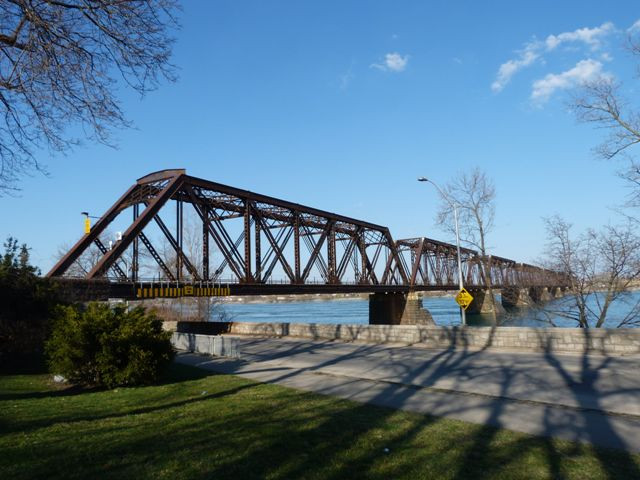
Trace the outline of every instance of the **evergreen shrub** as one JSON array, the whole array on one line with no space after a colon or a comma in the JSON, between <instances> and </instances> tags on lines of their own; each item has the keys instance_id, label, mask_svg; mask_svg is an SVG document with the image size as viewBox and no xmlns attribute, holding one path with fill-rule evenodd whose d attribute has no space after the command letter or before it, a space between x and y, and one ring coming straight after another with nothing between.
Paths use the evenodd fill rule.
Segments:
<instances>
[{"instance_id":1,"label":"evergreen shrub","mask_svg":"<svg viewBox=\"0 0 640 480\"><path fill-rule=\"evenodd\" d=\"M129 310L124 306L112 307L103 303L91 303L86 306L60 306L54 319L52 333L46 345L49 368L52 373L63 375L69 381L76 384L113 388L119 386L130 386L157 382L175 356L170 342L171 332L163 332L161 320L141 307Z\"/></svg>"},{"instance_id":2,"label":"evergreen shrub","mask_svg":"<svg viewBox=\"0 0 640 480\"><path fill-rule=\"evenodd\" d=\"M30 357L40 357L43 353L45 340L50 330L50 319L56 306L59 302L56 291L47 279L41 278L38 268L30 264L29 248L24 244L20 245L15 238L9 237L4 244L4 252L0 257L0 371L9 365L24 363Z\"/></svg>"}]
</instances>

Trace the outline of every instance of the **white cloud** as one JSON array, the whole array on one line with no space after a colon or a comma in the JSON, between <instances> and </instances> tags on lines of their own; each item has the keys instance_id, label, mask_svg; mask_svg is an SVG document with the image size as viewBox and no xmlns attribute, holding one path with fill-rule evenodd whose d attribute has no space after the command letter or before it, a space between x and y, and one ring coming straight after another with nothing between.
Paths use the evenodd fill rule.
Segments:
<instances>
[{"instance_id":1,"label":"white cloud","mask_svg":"<svg viewBox=\"0 0 640 480\"><path fill-rule=\"evenodd\" d=\"M606 52L604 52L600 54L601 61L602 60L608 62L609 62L613 61L613 58L610 53Z\"/></svg>"},{"instance_id":2,"label":"white cloud","mask_svg":"<svg viewBox=\"0 0 640 480\"><path fill-rule=\"evenodd\" d=\"M401 72L405 70L409 60L409 55L401 55L398 53L387 53L381 63L374 63L369 67L374 68L384 71Z\"/></svg>"},{"instance_id":3,"label":"white cloud","mask_svg":"<svg viewBox=\"0 0 640 480\"><path fill-rule=\"evenodd\" d=\"M613 32L615 28L612 22L607 22L598 27L590 28L585 27L575 30L572 32L564 32L558 35L549 35L544 41L547 51L553 50L563 43L568 42L582 42L594 49L601 47L601 38Z\"/></svg>"},{"instance_id":4,"label":"white cloud","mask_svg":"<svg viewBox=\"0 0 640 480\"><path fill-rule=\"evenodd\" d=\"M530 65L538 59L540 55L537 52L536 44L529 44L520 54L519 58L507 61L500 66L495 81L492 83L491 88L494 92L500 92L509 82L512 76L520 70Z\"/></svg>"},{"instance_id":5,"label":"white cloud","mask_svg":"<svg viewBox=\"0 0 640 480\"><path fill-rule=\"evenodd\" d=\"M596 60L590 59L579 61L573 68L558 74L547 74L544 78L537 80L533 83L533 87L531 95L531 99L536 102L542 103L548 100L555 91L560 90L568 89L599 78L606 79L612 79L611 75L602 72L602 63Z\"/></svg>"},{"instance_id":6,"label":"white cloud","mask_svg":"<svg viewBox=\"0 0 640 480\"><path fill-rule=\"evenodd\" d=\"M633 33L640 32L640 19L639 19L635 21L635 23L630 27L629 27L627 31L630 33Z\"/></svg>"},{"instance_id":7,"label":"white cloud","mask_svg":"<svg viewBox=\"0 0 640 480\"><path fill-rule=\"evenodd\" d=\"M598 27L577 29L571 32L564 32L557 35L550 35L543 41L533 41L526 43L524 47L519 53L518 57L510 60L500 65L494 81L491 86L492 90L497 93L503 90L517 72L531 65L537 60L542 58L544 54L552 51L558 48L562 43L575 42L582 43L595 50L601 47L602 38L616 30L612 22L606 22Z\"/></svg>"}]
</instances>

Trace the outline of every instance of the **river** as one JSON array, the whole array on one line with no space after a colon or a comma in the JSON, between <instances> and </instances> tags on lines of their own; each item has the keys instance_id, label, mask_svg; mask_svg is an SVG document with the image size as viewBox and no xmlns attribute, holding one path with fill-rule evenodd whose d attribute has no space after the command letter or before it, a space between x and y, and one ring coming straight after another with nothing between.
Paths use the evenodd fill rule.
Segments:
<instances>
[{"instance_id":1,"label":"river","mask_svg":"<svg viewBox=\"0 0 640 480\"><path fill-rule=\"evenodd\" d=\"M256 303L223 303L218 307L223 309L225 320L253 322L315 323L338 324L368 324L368 299L349 299L314 300L294 302ZM558 327L577 327L576 322L557 314L558 311L566 311L571 301L570 297L549 301L543 309L517 309L497 318L501 326L549 327L549 319ZM430 311L436 324L442 326L452 326L461 324L460 312L452 296L445 297L425 297L422 305ZM604 327L615 328L640 300L640 291L626 293L624 299L613 303L609 310ZM475 315L467 315L468 325L489 325L492 319ZM593 294L588 303L592 308L597 309L597 298ZM220 314L220 310L214 310L212 321L216 321Z\"/></svg>"}]
</instances>

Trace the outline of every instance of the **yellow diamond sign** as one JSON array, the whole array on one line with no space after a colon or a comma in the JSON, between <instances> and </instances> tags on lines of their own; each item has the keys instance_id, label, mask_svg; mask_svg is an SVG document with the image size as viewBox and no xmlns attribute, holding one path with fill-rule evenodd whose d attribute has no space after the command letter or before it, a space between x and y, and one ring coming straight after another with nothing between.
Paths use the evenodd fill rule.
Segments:
<instances>
[{"instance_id":1,"label":"yellow diamond sign","mask_svg":"<svg viewBox=\"0 0 640 480\"><path fill-rule=\"evenodd\" d=\"M465 310L468 308L471 303L472 303L473 299L472 295L464 288L463 287L457 295L456 294L455 300L459 305L459 306Z\"/></svg>"}]
</instances>

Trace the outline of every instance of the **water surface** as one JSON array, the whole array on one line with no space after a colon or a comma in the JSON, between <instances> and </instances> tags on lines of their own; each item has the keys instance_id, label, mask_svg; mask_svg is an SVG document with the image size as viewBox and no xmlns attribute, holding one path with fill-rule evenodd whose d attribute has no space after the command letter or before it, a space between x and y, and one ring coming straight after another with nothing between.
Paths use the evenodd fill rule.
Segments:
<instances>
[{"instance_id":1,"label":"water surface","mask_svg":"<svg viewBox=\"0 0 640 480\"><path fill-rule=\"evenodd\" d=\"M223 303L221 307L227 320L248 322L354 324L368 324L368 299L333 299L331 300L313 300L285 303ZM507 315L499 317L499 323L503 326L517 326L546 327L550 326L549 320L561 327L577 327L576 322L562 317L553 312L564 310L571 301L569 297L553 300L545 305L546 314L537 309L518 309L509 311ZM459 309L453 298L454 297L425 297L422 305L430 311L437 325L446 326L461 325ZM640 298L640 292L629 292L624 299L613 304L610 309L604 327L615 328ZM468 325L486 325L491 323L490 318L467 314ZM590 299L590 305L595 308L597 299L594 297ZM214 312L212 320L216 320L220 313Z\"/></svg>"}]
</instances>

